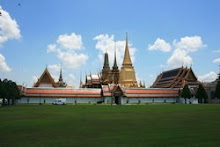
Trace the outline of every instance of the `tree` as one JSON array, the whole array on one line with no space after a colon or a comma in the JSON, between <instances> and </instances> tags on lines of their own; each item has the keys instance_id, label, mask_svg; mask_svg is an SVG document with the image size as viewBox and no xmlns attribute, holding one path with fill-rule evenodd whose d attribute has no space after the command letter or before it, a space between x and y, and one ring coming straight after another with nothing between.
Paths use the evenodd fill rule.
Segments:
<instances>
[{"instance_id":1,"label":"tree","mask_svg":"<svg viewBox=\"0 0 220 147\"><path fill-rule=\"evenodd\" d=\"M201 103L202 103L203 98L204 99L204 103L208 103L207 102L208 97L206 92L202 84L199 84L199 87L196 94L196 98L198 98L198 102Z\"/></svg>"},{"instance_id":2,"label":"tree","mask_svg":"<svg viewBox=\"0 0 220 147\"><path fill-rule=\"evenodd\" d=\"M220 73L219 75L217 85L215 91L215 97L219 99L220 99Z\"/></svg>"},{"instance_id":3,"label":"tree","mask_svg":"<svg viewBox=\"0 0 220 147\"><path fill-rule=\"evenodd\" d=\"M13 81L11 85L12 91L11 89L12 92L12 96L11 94L12 100L12 105L16 104L15 103L15 99L20 98L20 92L16 83L14 82Z\"/></svg>"},{"instance_id":4,"label":"tree","mask_svg":"<svg viewBox=\"0 0 220 147\"><path fill-rule=\"evenodd\" d=\"M7 103L9 105L11 101L11 104L14 104L15 103L15 99L18 98L20 98L20 93L18 87L16 83L10 80L4 79L2 82L0 79L0 98L4 98L3 99L2 105L6 105ZM7 98L7 102L6 104L6 100Z\"/></svg>"},{"instance_id":5,"label":"tree","mask_svg":"<svg viewBox=\"0 0 220 147\"><path fill-rule=\"evenodd\" d=\"M192 96L189 88L188 85L185 85L182 91L181 96L182 97L185 99L185 105L186 103L186 98L191 98Z\"/></svg>"},{"instance_id":6,"label":"tree","mask_svg":"<svg viewBox=\"0 0 220 147\"><path fill-rule=\"evenodd\" d=\"M3 98L3 94L2 83L1 79L0 78L0 98Z\"/></svg>"},{"instance_id":7,"label":"tree","mask_svg":"<svg viewBox=\"0 0 220 147\"><path fill-rule=\"evenodd\" d=\"M7 93L6 84L8 80L6 79L4 79L1 84L1 95L3 99L2 104L3 106L6 105L6 101L5 100L7 96Z\"/></svg>"}]
</instances>

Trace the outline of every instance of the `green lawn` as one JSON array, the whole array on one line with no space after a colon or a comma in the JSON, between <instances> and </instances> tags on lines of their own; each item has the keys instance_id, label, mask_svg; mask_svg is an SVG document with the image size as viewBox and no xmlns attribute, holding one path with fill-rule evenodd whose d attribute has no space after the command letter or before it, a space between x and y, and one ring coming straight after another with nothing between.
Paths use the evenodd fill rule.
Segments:
<instances>
[{"instance_id":1,"label":"green lawn","mask_svg":"<svg viewBox=\"0 0 220 147\"><path fill-rule=\"evenodd\" d=\"M195 105L173 104L153 104L149 105L112 106L108 105L72 105L62 106L40 105L22 105L6 107L0 107L0 146L74 146L156 146L220 146L220 105Z\"/></svg>"}]
</instances>

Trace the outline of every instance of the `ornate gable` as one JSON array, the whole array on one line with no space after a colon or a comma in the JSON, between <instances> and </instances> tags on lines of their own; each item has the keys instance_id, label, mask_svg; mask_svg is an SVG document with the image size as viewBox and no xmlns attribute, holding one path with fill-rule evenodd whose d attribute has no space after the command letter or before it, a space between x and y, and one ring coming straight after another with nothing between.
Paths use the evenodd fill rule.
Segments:
<instances>
[{"instance_id":1,"label":"ornate gable","mask_svg":"<svg viewBox=\"0 0 220 147\"><path fill-rule=\"evenodd\" d=\"M190 67L188 74L186 76L186 80L193 81L197 81L197 78L191 68Z\"/></svg>"},{"instance_id":2,"label":"ornate gable","mask_svg":"<svg viewBox=\"0 0 220 147\"><path fill-rule=\"evenodd\" d=\"M124 91L122 89L119 85L118 85L114 86L114 88L112 90L112 95L115 96L120 96L124 95Z\"/></svg>"},{"instance_id":3,"label":"ornate gable","mask_svg":"<svg viewBox=\"0 0 220 147\"><path fill-rule=\"evenodd\" d=\"M34 85L34 87L55 87L53 88L57 87L56 82L55 84L54 80L49 72L47 68L46 68L38 80Z\"/></svg>"}]
</instances>

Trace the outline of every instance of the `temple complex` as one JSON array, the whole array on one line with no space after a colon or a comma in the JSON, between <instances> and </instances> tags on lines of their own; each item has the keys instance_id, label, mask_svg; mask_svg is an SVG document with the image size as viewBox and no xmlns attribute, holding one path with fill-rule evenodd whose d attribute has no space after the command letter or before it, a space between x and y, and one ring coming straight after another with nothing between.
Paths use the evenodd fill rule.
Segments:
<instances>
[{"instance_id":1,"label":"temple complex","mask_svg":"<svg viewBox=\"0 0 220 147\"><path fill-rule=\"evenodd\" d=\"M107 51L104 55L104 62L102 70L100 75L97 74L95 79L90 76L86 76L86 80L84 85L81 87L88 88L99 88L101 87L96 85L104 85L113 84L117 85L118 84L121 86L129 88L130 87L137 87L144 88L143 84L139 85L137 84L134 67L133 67L129 51L128 40L128 38L126 34L126 39L125 48L124 57L122 65L121 70L119 71L117 63L116 51L116 47L115 46L114 62L111 70L110 68L108 55ZM94 79L97 82L93 82Z\"/></svg>"},{"instance_id":2,"label":"temple complex","mask_svg":"<svg viewBox=\"0 0 220 147\"><path fill-rule=\"evenodd\" d=\"M165 71L158 75L156 79L151 88L145 88L145 83L140 81L141 82L137 83L135 70L132 63L129 51L129 47L128 38L126 34L126 38L124 56L122 64L120 71L117 63L116 50L115 46L114 61L112 66L109 65L109 57L107 51L104 55L104 61L102 70L97 74L90 74L85 76L85 83L83 84L80 76L80 85L78 89L74 89L70 87L64 82L62 72L62 67L60 70L60 74L59 79L56 83L55 81L46 67L44 71L33 87L20 87L22 96L18 103L52 103L55 99L60 98L65 98L67 101L67 103L105 103L110 104L151 103L182 103L183 99L179 96L182 89L185 85L188 85L191 91L196 91L198 86L200 83L194 73L192 68L182 67ZM187 102L190 103L198 103L197 98L193 98ZM207 85L205 88L207 89Z\"/></svg>"}]
</instances>

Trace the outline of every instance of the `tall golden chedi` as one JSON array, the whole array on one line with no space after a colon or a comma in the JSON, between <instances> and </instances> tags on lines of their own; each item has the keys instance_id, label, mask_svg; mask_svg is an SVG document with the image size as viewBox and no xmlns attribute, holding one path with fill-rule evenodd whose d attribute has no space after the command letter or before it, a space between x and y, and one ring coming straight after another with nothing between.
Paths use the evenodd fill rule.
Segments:
<instances>
[{"instance_id":1,"label":"tall golden chedi","mask_svg":"<svg viewBox=\"0 0 220 147\"><path fill-rule=\"evenodd\" d=\"M119 78L119 82L121 86L128 87L138 87L138 85L136 79L134 67L133 68L132 62L130 56L128 42L128 37L126 33L126 41L125 50L124 57L120 73Z\"/></svg>"}]
</instances>

